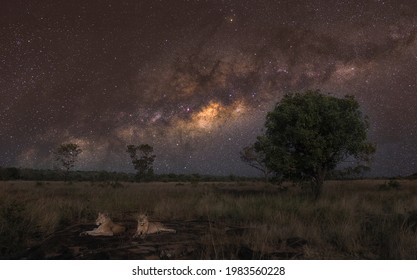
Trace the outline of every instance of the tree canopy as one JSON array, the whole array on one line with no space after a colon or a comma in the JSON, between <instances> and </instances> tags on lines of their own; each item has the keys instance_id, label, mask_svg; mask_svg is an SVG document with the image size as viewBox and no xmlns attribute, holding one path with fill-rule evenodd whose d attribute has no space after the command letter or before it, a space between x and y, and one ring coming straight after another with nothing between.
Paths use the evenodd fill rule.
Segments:
<instances>
[{"instance_id":1,"label":"tree canopy","mask_svg":"<svg viewBox=\"0 0 417 280\"><path fill-rule=\"evenodd\" d=\"M146 179L150 179L154 175L153 166L154 161L156 156L152 154L153 152L153 147L147 144L142 144L137 146L133 145L128 145L126 150L130 157L133 165L137 172L137 177L141 180Z\"/></svg>"},{"instance_id":2,"label":"tree canopy","mask_svg":"<svg viewBox=\"0 0 417 280\"><path fill-rule=\"evenodd\" d=\"M327 94L323 94L317 90L285 95L272 111L267 114L265 125L266 130L264 135L258 137L255 147L266 155L265 160L268 167L275 172L283 175L287 178L309 181L316 198L320 195L325 176L341 163L351 159L357 166L370 161L370 157L375 151L375 146L367 140L367 134L368 124L367 117L362 114L359 104L352 96L340 98Z\"/></svg>"}]
</instances>

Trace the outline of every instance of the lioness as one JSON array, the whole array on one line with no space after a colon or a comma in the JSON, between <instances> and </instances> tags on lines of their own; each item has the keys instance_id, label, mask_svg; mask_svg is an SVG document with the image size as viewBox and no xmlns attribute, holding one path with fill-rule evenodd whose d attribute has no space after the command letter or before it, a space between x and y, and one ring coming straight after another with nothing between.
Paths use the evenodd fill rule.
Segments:
<instances>
[{"instance_id":1,"label":"lioness","mask_svg":"<svg viewBox=\"0 0 417 280\"><path fill-rule=\"evenodd\" d=\"M125 231L126 229L124 226L117 224L112 221L108 215L109 214L99 212L98 217L96 220L96 224L98 227L90 231L85 231L79 234L81 235L102 236L112 236L116 234L119 234Z\"/></svg>"},{"instance_id":2,"label":"lioness","mask_svg":"<svg viewBox=\"0 0 417 280\"><path fill-rule=\"evenodd\" d=\"M169 232L176 233L176 230L167 228L160 223L158 222L149 222L148 217L146 214L140 214L138 217L138 223L137 230L133 237L136 237L141 236L141 238L145 238L146 234L150 234L162 232Z\"/></svg>"}]
</instances>

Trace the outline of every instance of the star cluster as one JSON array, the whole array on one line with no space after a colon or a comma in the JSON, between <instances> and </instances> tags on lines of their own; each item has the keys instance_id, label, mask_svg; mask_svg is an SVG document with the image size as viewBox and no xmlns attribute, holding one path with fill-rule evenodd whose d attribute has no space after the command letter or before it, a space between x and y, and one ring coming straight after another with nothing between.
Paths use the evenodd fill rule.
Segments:
<instances>
[{"instance_id":1,"label":"star cluster","mask_svg":"<svg viewBox=\"0 0 417 280\"><path fill-rule=\"evenodd\" d=\"M261 132L266 114L285 93L313 88L341 96L348 94L355 96L370 119L370 139L378 145L372 169L374 175L405 175L417 172L417 121L415 110L417 103L417 3L413 1L344 0L292 1L219 1L203 1L71 0L19 1L5 0L0 11L0 166L17 166L39 168L52 168L54 163L51 151L61 143L70 141L79 144L83 150L76 168L90 170L133 171L125 149L128 144L148 143L154 147L156 172L253 175L258 174L240 161L239 150L252 143Z\"/></svg>"}]
</instances>

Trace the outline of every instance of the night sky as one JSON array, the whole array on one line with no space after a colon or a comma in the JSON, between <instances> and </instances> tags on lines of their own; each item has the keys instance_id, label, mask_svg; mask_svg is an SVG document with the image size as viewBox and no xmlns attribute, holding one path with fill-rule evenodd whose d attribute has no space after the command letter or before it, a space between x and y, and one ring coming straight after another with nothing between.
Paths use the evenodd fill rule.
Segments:
<instances>
[{"instance_id":1,"label":"night sky","mask_svg":"<svg viewBox=\"0 0 417 280\"><path fill-rule=\"evenodd\" d=\"M51 0L37 1L1 0L0 6L0 165L39 168L55 168L51 151L64 142L76 142L83 150L75 169L134 171L125 145L147 143L155 147L155 173L197 173L219 175L257 175L257 171L240 162L239 151L245 146L253 143L262 130L266 114L285 93L310 89L319 89L339 96L354 95L370 120L369 139L378 146L370 175L408 175L417 171L417 1L347 0L285 1L233 1Z\"/></svg>"}]
</instances>

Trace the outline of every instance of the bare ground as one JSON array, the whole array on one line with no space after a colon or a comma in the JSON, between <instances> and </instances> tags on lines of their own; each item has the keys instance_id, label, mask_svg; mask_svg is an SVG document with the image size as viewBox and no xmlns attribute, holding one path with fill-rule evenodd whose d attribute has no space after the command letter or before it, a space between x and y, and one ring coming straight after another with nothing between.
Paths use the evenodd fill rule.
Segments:
<instances>
[{"instance_id":1,"label":"bare ground","mask_svg":"<svg viewBox=\"0 0 417 280\"><path fill-rule=\"evenodd\" d=\"M92 260L119 259L123 260L136 259L298 259L303 258L303 250L308 241L295 237L280 241L275 248L269 248L263 252L254 251L247 246L242 246L233 241L249 231L256 231L256 228L246 228L232 227L225 225L215 224L206 220L190 220L186 221L179 221L163 222L166 226L176 229L178 233L162 233L149 235L144 238L133 238L136 225L135 221L126 221L122 223L128 228L124 234L110 237L80 236L81 232L95 228L95 224L79 224L70 226L54 233L49 236L39 244L30 248L18 258L25 259L67 259ZM212 240L214 235L217 241Z\"/></svg>"}]
</instances>

